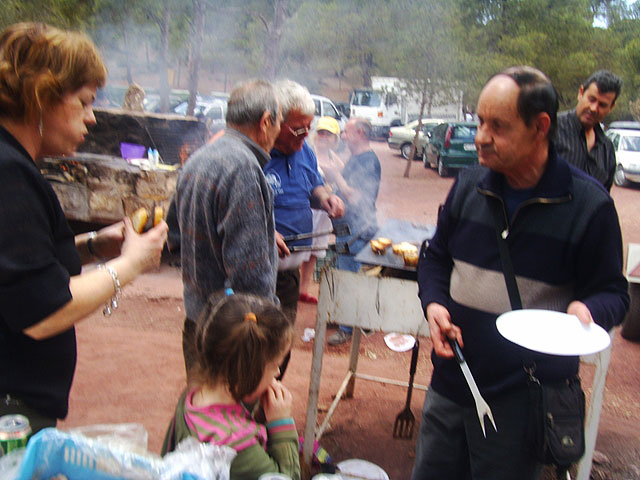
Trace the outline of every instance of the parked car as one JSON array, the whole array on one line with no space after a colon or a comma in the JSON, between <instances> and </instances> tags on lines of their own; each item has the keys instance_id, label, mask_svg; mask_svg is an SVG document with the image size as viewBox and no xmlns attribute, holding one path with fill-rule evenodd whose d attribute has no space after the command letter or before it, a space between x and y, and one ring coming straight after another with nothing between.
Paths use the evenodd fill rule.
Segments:
<instances>
[{"instance_id":1,"label":"parked car","mask_svg":"<svg viewBox=\"0 0 640 480\"><path fill-rule=\"evenodd\" d=\"M627 129L640 130L640 122L632 121L615 121L610 124L608 128L611 129Z\"/></svg>"},{"instance_id":2,"label":"parked car","mask_svg":"<svg viewBox=\"0 0 640 480\"><path fill-rule=\"evenodd\" d=\"M395 127L391 127L387 141L389 148L399 150L403 158L408 159L418 123L418 119L401 126ZM444 122L444 120L436 119L430 119L426 118L422 120L422 124L417 141L416 150L414 159L421 159L425 145L429 142L429 137L436 126Z\"/></svg>"},{"instance_id":3,"label":"parked car","mask_svg":"<svg viewBox=\"0 0 640 480\"><path fill-rule=\"evenodd\" d=\"M230 93L226 92L216 91L211 91L209 94L210 97L217 99L224 100L222 101L228 102L228 101L230 97Z\"/></svg>"},{"instance_id":4,"label":"parked car","mask_svg":"<svg viewBox=\"0 0 640 480\"><path fill-rule=\"evenodd\" d=\"M173 111L180 104L188 99L189 94L188 90L184 90L172 89L169 98L169 111ZM160 111L160 97L159 93L153 92L147 92L144 101L144 107L145 111L159 113Z\"/></svg>"},{"instance_id":5,"label":"parked car","mask_svg":"<svg viewBox=\"0 0 640 480\"><path fill-rule=\"evenodd\" d=\"M226 123L227 102L219 98L215 98L202 96L197 96L196 103L194 110L194 116L204 121L212 134L215 133L225 127ZM175 114L186 115L188 104L188 100L178 105L174 110Z\"/></svg>"},{"instance_id":6,"label":"parked car","mask_svg":"<svg viewBox=\"0 0 640 480\"><path fill-rule=\"evenodd\" d=\"M323 116L328 116L337 120L342 131L343 131L347 121L345 116L341 114L332 101L328 98L323 96L312 94L311 97L313 98L315 105L315 118L312 124L312 129L315 128L315 124L317 123L317 119Z\"/></svg>"},{"instance_id":7,"label":"parked car","mask_svg":"<svg viewBox=\"0 0 640 480\"><path fill-rule=\"evenodd\" d=\"M429 142L423 152L423 161L425 168L431 167L437 169L440 176L448 176L451 169L455 169L464 168L478 164L478 157L475 144L475 139L478 124L475 122L445 122L435 127L433 131Z\"/></svg>"},{"instance_id":8,"label":"parked car","mask_svg":"<svg viewBox=\"0 0 640 480\"><path fill-rule=\"evenodd\" d=\"M349 118L350 116L350 106L349 102L334 102L334 104L338 110L345 118Z\"/></svg>"},{"instance_id":9,"label":"parked car","mask_svg":"<svg viewBox=\"0 0 640 480\"><path fill-rule=\"evenodd\" d=\"M614 181L617 186L626 186L632 183L640 183L640 130L630 129L616 129L609 129L606 133L613 143L616 157L616 169L614 177Z\"/></svg>"}]
</instances>

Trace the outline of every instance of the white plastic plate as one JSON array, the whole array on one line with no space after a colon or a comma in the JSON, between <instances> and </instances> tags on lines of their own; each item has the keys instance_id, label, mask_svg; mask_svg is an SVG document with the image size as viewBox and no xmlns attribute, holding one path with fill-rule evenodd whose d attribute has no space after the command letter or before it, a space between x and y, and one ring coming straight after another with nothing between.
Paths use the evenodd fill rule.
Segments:
<instances>
[{"instance_id":1,"label":"white plastic plate","mask_svg":"<svg viewBox=\"0 0 640 480\"><path fill-rule=\"evenodd\" d=\"M345 480L359 480L363 478L374 480L389 480L389 477L385 471L376 464L360 459L348 459L337 464L338 470L341 477Z\"/></svg>"},{"instance_id":2,"label":"white plastic plate","mask_svg":"<svg viewBox=\"0 0 640 480\"><path fill-rule=\"evenodd\" d=\"M599 352L607 348L610 343L610 338L607 332L601 327L593 322L589 325L582 324L576 316L556 311L529 309L524 309L504 313L497 318L496 325L500 334L507 339L519 345L531 350L554 355L585 355Z\"/></svg>"},{"instance_id":3,"label":"white plastic plate","mask_svg":"<svg viewBox=\"0 0 640 480\"><path fill-rule=\"evenodd\" d=\"M412 349L415 344L415 339L412 335L397 333L393 332L385 335L384 340L387 346L392 350L398 352L404 352Z\"/></svg>"}]
</instances>

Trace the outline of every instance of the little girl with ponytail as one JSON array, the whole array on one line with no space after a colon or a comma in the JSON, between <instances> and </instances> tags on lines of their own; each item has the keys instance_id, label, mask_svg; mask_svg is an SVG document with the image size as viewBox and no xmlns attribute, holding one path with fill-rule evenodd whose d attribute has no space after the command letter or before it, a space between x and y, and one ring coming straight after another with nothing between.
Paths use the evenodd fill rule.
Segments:
<instances>
[{"instance_id":1,"label":"little girl with ponytail","mask_svg":"<svg viewBox=\"0 0 640 480\"><path fill-rule=\"evenodd\" d=\"M231 480L256 479L263 473L276 472L285 473L295 480L300 478L299 451L298 437L294 421L291 416L292 396L289 390L276 380L280 365L291 347L293 336L293 329L283 312L268 300L251 294L235 294L229 289L223 293L213 294L199 320L196 333L197 385L182 395L163 445L163 454L173 449L177 443L189 436L196 437L199 441L229 446L238 452L231 465ZM262 425L253 418L247 407L258 402L264 412L266 424Z\"/></svg>"}]
</instances>

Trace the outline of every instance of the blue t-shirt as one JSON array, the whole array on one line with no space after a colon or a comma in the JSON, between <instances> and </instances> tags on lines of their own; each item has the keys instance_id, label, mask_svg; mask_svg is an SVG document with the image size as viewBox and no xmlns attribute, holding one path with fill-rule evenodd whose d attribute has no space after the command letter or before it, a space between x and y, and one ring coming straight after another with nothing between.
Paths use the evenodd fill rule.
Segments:
<instances>
[{"instance_id":1,"label":"blue t-shirt","mask_svg":"<svg viewBox=\"0 0 640 480\"><path fill-rule=\"evenodd\" d=\"M315 188L325 184L318 170L316 155L305 141L302 149L290 155L285 155L274 148L271 152L271 159L264 167L265 176L274 193L274 211L276 230L284 236L310 232L313 230L312 214L310 200L312 192ZM312 238L291 243L291 245L311 245Z\"/></svg>"},{"instance_id":2,"label":"blue t-shirt","mask_svg":"<svg viewBox=\"0 0 640 480\"><path fill-rule=\"evenodd\" d=\"M362 193L358 203L350 203L340 190L336 193L345 201L345 214L343 218L335 220L333 224L348 224L352 234L368 240L377 231L376 204L381 178L381 168L379 160L373 151L369 150L360 154L351 156L342 171L342 176L347 184ZM339 241L346 241L340 237Z\"/></svg>"}]
</instances>

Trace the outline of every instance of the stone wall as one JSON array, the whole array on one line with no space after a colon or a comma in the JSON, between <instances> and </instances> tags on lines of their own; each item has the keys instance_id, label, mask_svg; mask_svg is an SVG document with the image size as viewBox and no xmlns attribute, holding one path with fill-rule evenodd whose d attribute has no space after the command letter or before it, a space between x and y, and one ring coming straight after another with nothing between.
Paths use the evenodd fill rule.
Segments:
<instances>
[{"instance_id":1,"label":"stone wall","mask_svg":"<svg viewBox=\"0 0 640 480\"><path fill-rule=\"evenodd\" d=\"M155 205L162 205L166 212L175 189L179 170L142 170L117 157L84 153L72 158L44 158L37 161L39 167L56 192L66 215L69 220L101 224L111 224L134 212L137 208L144 207L150 209Z\"/></svg>"},{"instance_id":2,"label":"stone wall","mask_svg":"<svg viewBox=\"0 0 640 480\"><path fill-rule=\"evenodd\" d=\"M150 114L109 109L95 109L97 124L91 128L77 155L73 157L55 157L38 159L37 164L56 192L68 220L98 224L109 224L119 221L142 206L151 209L154 205L162 205L166 212L175 189L180 165L189 154L204 144L208 136L206 125L194 119L173 115ZM120 142L136 143L157 149L163 162L171 165L166 169L145 170L130 164L120 157Z\"/></svg>"}]
</instances>

